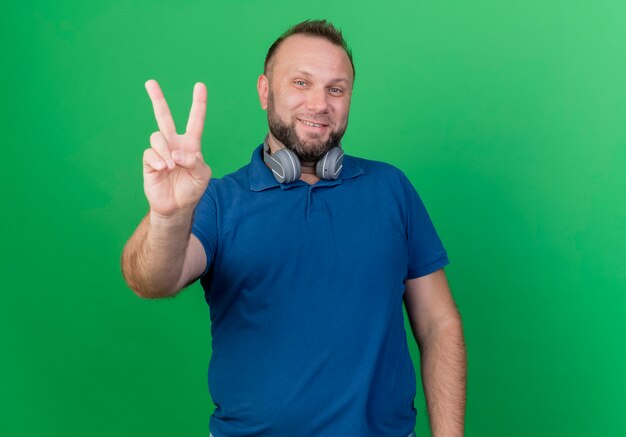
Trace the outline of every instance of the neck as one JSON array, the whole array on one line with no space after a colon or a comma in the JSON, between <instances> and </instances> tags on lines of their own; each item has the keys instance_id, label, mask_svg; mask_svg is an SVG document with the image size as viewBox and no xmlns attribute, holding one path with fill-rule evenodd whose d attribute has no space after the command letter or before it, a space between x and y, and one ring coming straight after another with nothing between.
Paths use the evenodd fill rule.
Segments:
<instances>
[{"instance_id":1,"label":"neck","mask_svg":"<svg viewBox=\"0 0 626 437\"><path fill-rule=\"evenodd\" d=\"M301 173L306 174L316 174L315 168L316 164L317 163L311 162L302 162L301 160Z\"/></svg>"},{"instance_id":2,"label":"neck","mask_svg":"<svg viewBox=\"0 0 626 437\"><path fill-rule=\"evenodd\" d=\"M271 154L275 153L279 150L285 148L284 144L275 138L270 131L268 138L268 146L269 144ZM309 174L316 175L315 167L317 162L300 161L301 167L301 174Z\"/></svg>"},{"instance_id":3,"label":"neck","mask_svg":"<svg viewBox=\"0 0 626 437\"><path fill-rule=\"evenodd\" d=\"M317 163L313 162L305 161L300 161L300 172L302 176L299 178L310 184L313 184L319 180L315 171L315 167ZM267 143L270 147L270 153L275 153L282 149L286 149L285 145L276 139L272 133L270 132L267 138Z\"/></svg>"},{"instance_id":4,"label":"neck","mask_svg":"<svg viewBox=\"0 0 626 437\"><path fill-rule=\"evenodd\" d=\"M273 154L277 152L281 149L286 148L283 143L278 140L273 136L271 132L268 135L268 140L267 140L270 150L270 154Z\"/></svg>"}]
</instances>

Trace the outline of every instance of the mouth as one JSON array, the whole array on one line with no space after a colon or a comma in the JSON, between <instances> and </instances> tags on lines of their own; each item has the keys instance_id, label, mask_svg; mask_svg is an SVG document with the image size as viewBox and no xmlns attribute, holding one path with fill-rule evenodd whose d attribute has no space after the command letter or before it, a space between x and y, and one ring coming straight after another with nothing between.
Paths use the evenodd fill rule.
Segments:
<instances>
[{"instance_id":1,"label":"mouth","mask_svg":"<svg viewBox=\"0 0 626 437\"><path fill-rule=\"evenodd\" d=\"M311 120L307 120L298 118L298 121L305 126L312 129L320 131L323 130L329 126L328 124L317 122Z\"/></svg>"}]
</instances>

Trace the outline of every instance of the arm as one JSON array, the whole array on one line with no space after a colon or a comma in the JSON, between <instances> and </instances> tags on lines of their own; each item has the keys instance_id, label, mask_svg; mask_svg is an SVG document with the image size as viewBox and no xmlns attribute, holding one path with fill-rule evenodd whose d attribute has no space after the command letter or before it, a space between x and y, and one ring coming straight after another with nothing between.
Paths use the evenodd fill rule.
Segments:
<instances>
[{"instance_id":1,"label":"arm","mask_svg":"<svg viewBox=\"0 0 626 437\"><path fill-rule=\"evenodd\" d=\"M149 212L144 218L125 246L122 256L122 270L125 278L130 287L138 296L146 298L157 298L173 295L199 277L205 269L207 260L203 247L199 240L190 232L192 219L191 215L185 214L175 220L163 219L153 212Z\"/></svg>"},{"instance_id":2,"label":"arm","mask_svg":"<svg viewBox=\"0 0 626 437\"><path fill-rule=\"evenodd\" d=\"M460 315L450 292L447 280L443 268L430 274L406 281L404 300L414 337L420 350L422 379L430 421L431 430L433 437L448 437L463 436L466 398L466 376L467 358Z\"/></svg>"},{"instance_id":3,"label":"arm","mask_svg":"<svg viewBox=\"0 0 626 437\"><path fill-rule=\"evenodd\" d=\"M122 255L122 272L128 284L140 297L153 298L170 296L200 276L207 264L206 254L199 240L190 234L194 210L211 179L211 169L204 161L201 151L201 140L206 110L206 88L201 82L194 86L193 100L185 134L177 135L174 122L162 92L156 81L150 80L146 84L160 130L150 136L151 147L144 151L143 162L144 190L151 209L127 243Z\"/></svg>"}]
</instances>

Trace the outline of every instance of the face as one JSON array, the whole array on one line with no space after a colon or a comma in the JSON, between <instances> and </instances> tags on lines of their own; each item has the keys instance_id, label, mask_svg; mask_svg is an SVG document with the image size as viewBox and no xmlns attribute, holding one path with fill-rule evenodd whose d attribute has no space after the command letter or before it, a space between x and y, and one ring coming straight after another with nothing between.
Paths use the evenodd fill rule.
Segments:
<instances>
[{"instance_id":1,"label":"face","mask_svg":"<svg viewBox=\"0 0 626 437\"><path fill-rule=\"evenodd\" d=\"M320 38L301 35L294 35L284 40L276 52L271 62L267 76L263 75L259 78L258 89L262 107L267 110L268 122L271 136L295 153L302 162L316 162L331 148L338 145L347 127L353 80L353 72L349 58L342 48Z\"/></svg>"}]
</instances>

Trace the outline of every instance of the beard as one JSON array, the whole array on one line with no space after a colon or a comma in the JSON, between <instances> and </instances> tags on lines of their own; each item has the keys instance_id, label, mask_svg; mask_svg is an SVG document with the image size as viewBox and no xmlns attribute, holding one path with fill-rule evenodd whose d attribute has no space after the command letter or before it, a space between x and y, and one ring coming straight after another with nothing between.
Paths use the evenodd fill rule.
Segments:
<instances>
[{"instance_id":1,"label":"beard","mask_svg":"<svg viewBox=\"0 0 626 437\"><path fill-rule=\"evenodd\" d=\"M340 141L344 134L347 127L347 122L344 126L330 132L327 140L323 142L321 134L309 133L305 139L301 139L296 132L296 121L292 121L290 125L282 120L275 110L274 94L270 88L268 99L267 113L269 129L272 135L288 149L295 153L298 158L301 162L318 162L331 148L340 146ZM327 116L323 114L307 114L302 118L309 118L315 120L328 120Z\"/></svg>"}]
</instances>

